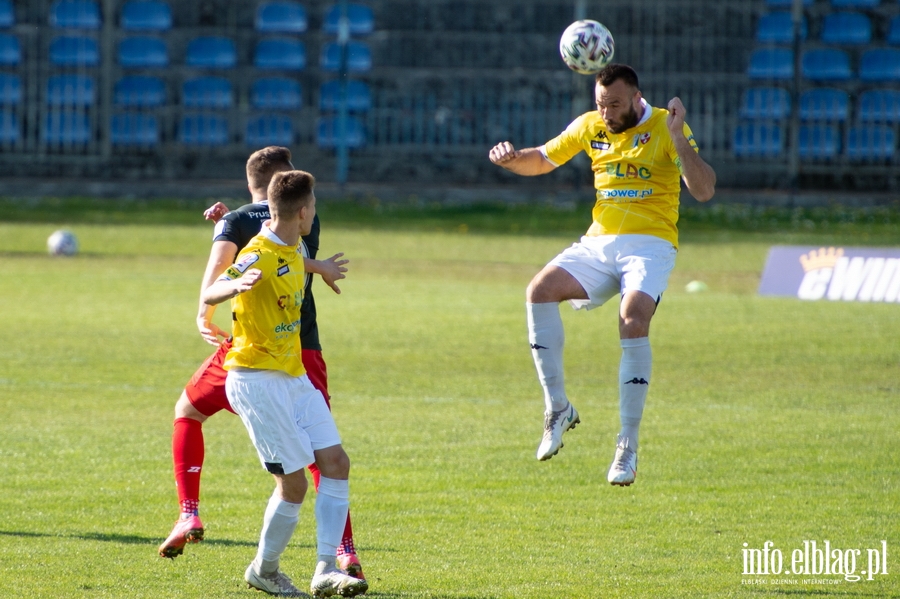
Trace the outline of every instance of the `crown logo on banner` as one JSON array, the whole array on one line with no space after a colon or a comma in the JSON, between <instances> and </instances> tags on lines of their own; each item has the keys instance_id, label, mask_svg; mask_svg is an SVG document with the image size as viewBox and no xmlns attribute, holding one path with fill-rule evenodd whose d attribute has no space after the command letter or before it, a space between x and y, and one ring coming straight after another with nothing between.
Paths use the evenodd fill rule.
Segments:
<instances>
[{"instance_id":1,"label":"crown logo on banner","mask_svg":"<svg viewBox=\"0 0 900 599\"><path fill-rule=\"evenodd\" d=\"M832 247L826 248L822 247L817 250L813 250L806 254L801 255L799 259L805 272L827 268L833 268L839 258L843 256L844 252L843 248L836 248Z\"/></svg>"}]
</instances>

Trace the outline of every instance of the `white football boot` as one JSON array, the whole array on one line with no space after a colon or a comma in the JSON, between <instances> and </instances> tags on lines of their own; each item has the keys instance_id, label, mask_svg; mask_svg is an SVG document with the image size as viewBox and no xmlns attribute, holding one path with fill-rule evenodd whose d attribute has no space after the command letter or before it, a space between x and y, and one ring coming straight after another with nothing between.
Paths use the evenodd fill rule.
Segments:
<instances>
[{"instance_id":1,"label":"white football boot","mask_svg":"<svg viewBox=\"0 0 900 599\"><path fill-rule=\"evenodd\" d=\"M542 439L537 450L536 458L541 461L547 460L558 453L559 449L563 447L562 437L564 432L574 428L580 421L579 416L573 405L570 402L563 410L557 411L546 412L544 422L544 431Z\"/></svg>"},{"instance_id":2,"label":"white football boot","mask_svg":"<svg viewBox=\"0 0 900 599\"><path fill-rule=\"evenodd\" d=\"M635 451L629 446L627 437L618 436L615 456L608 473L608 482L613 485L620 486L629 486L636 480L637 456Z\"/></svg>"}]
</instances>

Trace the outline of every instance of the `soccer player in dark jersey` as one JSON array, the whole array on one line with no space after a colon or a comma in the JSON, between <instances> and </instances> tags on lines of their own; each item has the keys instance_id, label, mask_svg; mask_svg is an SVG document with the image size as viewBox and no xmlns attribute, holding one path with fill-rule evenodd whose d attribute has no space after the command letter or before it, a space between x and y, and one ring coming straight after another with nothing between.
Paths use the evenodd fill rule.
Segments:
<instances>
[{"instance_id":1,"label":"soccer player in dark jersey","mask_svg":"<svg viewBox=\"0 0 900 599\"><path fill-rule=\"evenodd\" d=\"M218 348L192 376L176 404L172 448L175 478L182 513L169 536L159 547L159 556L173 558L182 554L185 544L202 540L204 532L199 515L199 491L204 452L202 425L208 417L224 409L234 413L226 398L224 360L231 346L230 333L221 329L211 321L215 310L201 301L197 318L198 329L205 340ZM260 230L263 222L270 219L266 198L267 185L275 173L292 170L290 150L274 146L261 149L251 155L247 163L247 181L253 202L230 212L224 204L218 202L204 213L205 218L216 222L212 246L201 286L201 293L231 265L239 252ZM319 341L314 297L311 292L312 277L308 276L305 284L304 299L301 309L301 332L302 360L311 381L329 403L326 368ZM319 244L319 221L317 216L309 235L302 237L306 272L319 274L336 293L341 293L336 281L345 278L347 260L339 253L325 260L316 260ZM338 554L338 565L352 575L364 578L354 545L351 522L349 514ZM310 468L317 489L320 479L318 469L312 464Z\"/></svg>"}]
</instances>

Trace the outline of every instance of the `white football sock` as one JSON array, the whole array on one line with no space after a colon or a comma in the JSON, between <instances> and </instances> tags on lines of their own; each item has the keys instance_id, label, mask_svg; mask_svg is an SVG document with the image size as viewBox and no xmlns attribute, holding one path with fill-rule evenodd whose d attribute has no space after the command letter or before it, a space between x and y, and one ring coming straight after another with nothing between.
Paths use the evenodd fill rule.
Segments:
<instances>
[{"instance_id":1,"label":"white football sock","mask_svg":"<svg viewBox=\"0 0 900 599\"><path fill-rule=\"evenodd\" d=\"M544 390L545 412L563 410L569 402L564 389L563 359L564 331L558 303L526 303L527 320L529 341L539 381Z\"/></svg>"},{"instance_id":2,"label":"white football sock","mask_svg":"<svg viewBox=\"0 0 900 599\"><path fill-rule=\"evenodd\" d=\"M638 433L649 385L652 362L652 357L649 338L644 337L633 339L621 339L621 346L623 350L619 370L621 436L625 437L628 441L628 446L636 451L638 446Z\"/></svg>"},{"instance_id":3,"label":"white football sock","mask_svg":"<svg viewBox=\"0 0 900 599\"><path fill-rule=\"evenodd\" d=\"M337 548L340 543L346 523L349 507L349 480L332 479L322 476L318 486L315 510L317 525L317 538L319 561L324 556L336 557Z\"/></svg>"},{"instance_id":4,"label":"white football sock","mask_svg":"<svg viewBox=\"0 0 900 599\"><path fill-rule=\"evenodd\" d=\"M278 569L280 557L286 548L299 520L299 512L302 504L290 503L281 499L278 489L276 488L268 503L264 518L263 526L256 560L261 574L273 572Z\"/></svg>"}]
</instances>

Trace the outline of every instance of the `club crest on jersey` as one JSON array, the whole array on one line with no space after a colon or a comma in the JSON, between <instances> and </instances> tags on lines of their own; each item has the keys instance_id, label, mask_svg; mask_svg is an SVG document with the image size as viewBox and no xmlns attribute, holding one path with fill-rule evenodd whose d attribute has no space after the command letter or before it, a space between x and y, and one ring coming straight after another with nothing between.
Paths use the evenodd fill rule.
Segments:
<instances>
[{"instance_id":1,"label":"club crest on jersey","mask_svg":"<svg viewBox=\"0 0 900 599\"><path fill-rule=\"evenodd\" d=\"M597 135L595 139L591 140L590 144L592 149L604 151L609 149L611 145L608 141L608 137L605 131L600 131Z\"/></svg>"},{"instance_id":2,"label":"club crest on jersey","mask_svg":"<svg viewBox=\"0 0 900 599\"><path fill-rule=\"evenodd\" d=\"M639 143L643 145L649 142L651 138L651 132L645 132L645 133L634 136L633 141L633 148L637 148Z\"/></svg>"}]
</instances>

